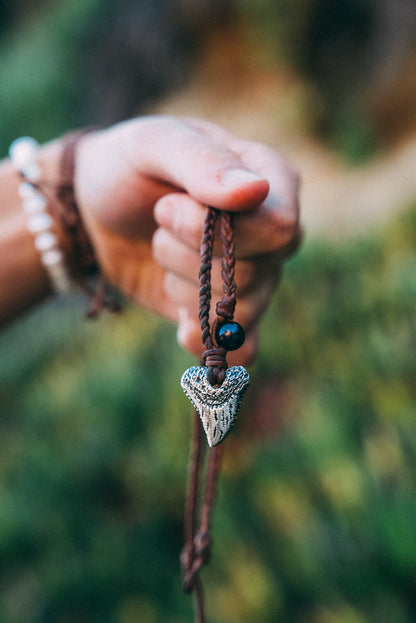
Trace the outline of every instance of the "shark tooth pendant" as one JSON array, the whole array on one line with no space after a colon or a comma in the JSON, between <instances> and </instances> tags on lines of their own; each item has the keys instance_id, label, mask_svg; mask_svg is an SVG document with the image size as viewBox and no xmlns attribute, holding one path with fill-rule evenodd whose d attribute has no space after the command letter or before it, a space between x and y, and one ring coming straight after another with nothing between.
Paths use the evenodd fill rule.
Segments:
<instances>
[{"instance_id":1,"label":"shark tooth pendant","mask_svg":"<svg viewBox=\"0 0 416 623\"><path fill-rule=\"evenodd\" d=\"M181 380L181 385L184 391L198 412L207 437L208 443L211 447L218 445L228 434L235 422L242 398L250 382L249 375L243 366L230 367L226 370L225 379L220 387L213 387L207 379L208 369L203 366L194 366L185 371Z\"/></svg>"},{"instance_id":2,"label":"shark tooth pendant","mask_svg":"<svg viewBox=\"0 0 416 623\"><path fill-rule=\"evenodd\" d=\"M244 328L233 319L236 305L235 252L233 223L231 214L211 207L207 207L203 227L200 252L201 260L199 275L199 315L201 330L201 340L205 349L202 356L201 365L188 368L181 378L181 385L185 393L191 401L200 417L210 448L219 445L228 434L235 422L242 398L249 384L249 375L243 366L228 367L226 359L227 352L236 350L241 347L245 339ZM220 232L222 247L222 256L221 271L223 296L216 304L216 315L211 327L210 320L212 259L217 218L220 219Z\"/></svg>"}]
</instances>

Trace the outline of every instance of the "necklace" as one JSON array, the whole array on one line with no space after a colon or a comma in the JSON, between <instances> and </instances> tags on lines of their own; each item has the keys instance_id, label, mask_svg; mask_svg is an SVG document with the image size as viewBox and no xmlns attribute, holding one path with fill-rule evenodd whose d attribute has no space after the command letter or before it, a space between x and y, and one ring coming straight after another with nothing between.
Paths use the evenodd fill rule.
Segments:
<instances>
[{"instance_id":1,"label":"necklace","mask_svg":"<svg viewBox=\"0 0 416 623\"><path fill-rule=\"evenodd\" d=\"M184 591L195 595L195 623L205 623L203 591L199 572L210 556L211 544L210 527L222 455L221 443L229 433L235 422L242 398L249 384L249 375L242 365L228 368L226 358L227 352L240 348L244 342L245 334L243 327L233 320L236 301L234 229L231 214L208 206L206 210L201 243L201 262L199 274L199 316L201 328L201 338L205 349L200 366L194 366L185 371L181 380L182 388L194 406L193 431L191 442L190 461L184 523L184 546L181 555ZM216 224L220 219L220 233L222 245L222 265L223 295L216 305L216 317L210 328L209 317L211 302L211 270ZM209 447L209 452L202 500L199 511L199 526L197 530L198 503L202 457L202 427L204 429Z\"/></svg>"}]
</instances>

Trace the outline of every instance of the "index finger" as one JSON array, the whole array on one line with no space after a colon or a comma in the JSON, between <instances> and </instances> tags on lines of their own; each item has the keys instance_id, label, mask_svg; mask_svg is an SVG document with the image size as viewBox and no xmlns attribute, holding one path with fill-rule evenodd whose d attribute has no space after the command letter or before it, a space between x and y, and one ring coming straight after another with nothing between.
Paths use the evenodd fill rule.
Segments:
<instances>
[{"instance_id":1,"label":"index finger","mask_svg":"<svg viewBox=\"0 0 416 623\"><path fill-rule=\"evenodd\" d=\"M200 130L189 123L176 118L155 116L122 123L118 129L128 161L137 174L168 183L177 188L185 191L201 202L223 210L237 211L251 209L263 201L269 192L269 184L267 179L240 157L236 150L232 148L232 141L227 134L213 136Z\"/></svg>"},{"instance_id":2,"label":"index finger","mask_svg":"<svg viewBox=\"0 0 416 623\"><path fill-rule=\"evenodd\" d=\"M238 145L242 160L246 159L252 167L262 171L269 181L270 191L266 199L253 210L235 213L234 218L237 256L246 258L289 249L299 237L299 227L298 178L290 165L273 150L260 144L239 141ZM185 245L197 250L200 244L205 205L193 197L185 193L170 193L161 198L156 204L154 213L157 223L168 230Z\"/></svg>"}]
</instances>

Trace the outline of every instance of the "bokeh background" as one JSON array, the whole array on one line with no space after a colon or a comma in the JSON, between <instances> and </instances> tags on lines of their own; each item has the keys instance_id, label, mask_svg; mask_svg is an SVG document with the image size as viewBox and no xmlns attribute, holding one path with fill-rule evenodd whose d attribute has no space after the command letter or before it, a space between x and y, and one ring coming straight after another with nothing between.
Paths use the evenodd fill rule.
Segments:
<instances>
[{"instance_id":1,"label":"bokeh background","mask_svg":"<svg viewBox=\"0 0 416 623\"><path fill-rule=\"evenodd\" d=\"M219 122L242 136L271 143L300 170L303 180L302 203L305 241L299 253L287 264L281 285L263 322L261 348L237 428L227 442L225 462L214 519L214 558L205 572L210 623L414 623L416 619L416 113L416 7L413 0L235 0L18 0L0 2L0 153L4 157L11 139L28 133L42 142L73 128L91 124L105 125L146 112L200 115ZM102 316L96 323L83 320L84 300L51 301L5 330L0 337L0 615L1 623L184 623L192 620L191 599L182 594L178 558L182 540L182 514L190 416L189 405L179 386L180 375L194 361L176 345L174 327L142 310L129 309L120 317Z\"/></svg>"}]
</instances>

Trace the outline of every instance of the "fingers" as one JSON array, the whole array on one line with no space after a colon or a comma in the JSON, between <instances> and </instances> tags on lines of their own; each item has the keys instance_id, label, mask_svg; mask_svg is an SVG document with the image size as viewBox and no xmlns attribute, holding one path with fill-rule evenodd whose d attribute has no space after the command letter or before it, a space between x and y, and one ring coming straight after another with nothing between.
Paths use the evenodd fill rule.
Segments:
<instances>
[{"instance_id":1,"label":"fingers","mask_svg":"<svg viewBox=\"0 0 416 623\"><path fill-rule=\"evenodd\" d=\"M172 304L167 306L178 311L178 341L181 346L199 358L203 351L199 318L199 283L198 274L200 259L199 251L183 243L164 228L159 228L154 234L152 247L153 257L165 271L163 286L164 295ZM237 304L235 319L244 326L246 333L245 344L236 352L228 353L228 365L248 365L255 357L258 345L258 323L280 278L280 265L279 256L273 255L257 257L250 260L238 260L235 269L235 277L237 284ZM223 284L221 276L221 257L214 257L212 261L211 282L212 303L210 317L211 327L215 316L215 304L223 294Z\"/></svg>"},{"instance_id":2,"label":"fingers","mask_svg":"<svg viewBox=\"0 0 416 623\"><path fill-rule=\"evenodd\" d=\"M298 208L297 193L294 186L285 198L285 205L281 207L277 201L275 205L270 198L256 209L249 212L242 212L234 215L234 223L236 247L236 256L240 258L251 257L262 254L272 253L290 244L298 230ZM169 193L162 197L155 205L154 216L158 225L170 231L174 237L195 250L199 250L205 210L205 206L185 193Z\"/></svg>"},{"instance_id":3,"label":"fingers","mask_svg":"<svg viewBox=\"0 0 416 623\"><path fill-rule=\"evenodd\" d=\"M213 124L194 120L199 132L211 132L215 139L229 145L242 162L252 170L267 178L270 190L264 200L254 205L250 211L241 211L237 205L233 207L237 211L234 218L237 257L250 257L260 254L271 253L291 245L299 230L299 212L298 197L299 183L298 176L285 160L280 157L274 150L264 145L240 140ZM197 193L193 194L176 192L164 194L156 204L154 214L157 223L172 232L175 237L194 249L199 249L205 206Z\"/></svg>"},{"instance_id":4,"label":"fingers","mask_svg":"<svg viewBox=\"0 0 416 623\"><path fill-rule=\"evenodd\" d=\"M259 284L256 290L238 297L235 315L235 320L241 324L247 331L256 324L263 313L268 303L273 287L271 283L265 280L263 283ZM182 279L172 273L166 272L164 282L164 291L174 303L178 307L184 307L192 317L197 318L199 313L198 302L198 286ZM217 294L213 293L210 318L212 322L215 317L215 306Z\"/></svg>"},{"instance_id":5,"label":"fingers","mask_svg":"<svg viewBox=\"0 0 416 623\"><path fill-rule=\"evenodd\" d=\"M76 187L78 200L95 245L108 274L121 289L136 300L176 321L180 308L178 339L184 347L198 355L202 349L198 313L198 292L199 248L206 205L234 212L236 252L236 280L238 288L236 318L247 330L246 344L231 359L249 361L254 355L257 345L257 325L280 275L280 259L293 245L298 232L298 180L292 169L274 150L259 144L238 139L213 123L156 116L133 120L87 136L81 143L77 154ZM221 251L218 244L214 249L212 280L213 297L219 296L222 289L219 267ZM138 244L148 251L147 271L135 252Z\"/></svg>"},{"instance_id":6,"label":"fingers","mask_svg":"<svg viewBox=\"0 0 416 623\"><path fill-rule=\"evenodd\" d=\"M164 228L159 228L154 235L152 243L153 256L160 266L170 273L174 274L195 286L199 286L198 270L199 272L200 255L199 251L188 246L180 241ZM246 295L252 290L258 288L261 283L267 280L277 284L280 277L280 267L281 259L278 253L254 257L250 260L239 259L235 266L235 280L237 284L238 296ZM219 296L222 295L223 282L221 276L221 266L222 258L218 256L212 258L211 284L212 292Z\"/></svg>"},{"instance_id":7,"label":"fingers","mask_svg":"<svg viewBox=\"0 0 416 623\"><path fill-rule=\"evenodd\" d=\"M201 202L221 209L234 210L250 209L264 200L269 190L269 183L260 172L245 163L227 142L222 142L182 120L166 116L154 116L123 123L116 127L113 131L118 133L123 147L123 152L131 166L139 173L153 179L162 180L179 189L184 190Z\"/></svg>"},{"instance_id":8,"label":"fingers","mask_svg":"<svg viewBox=\"0 0 416 623\"><path fill-rule=\"evenodd\" d=\"M252 210L261 205L262 211L252 215L253 222L242 220L241 235L249 240L249 233L254 231L253 240L262 237L268 251L279 245L285 244L296 226L298 217L296 176L287 163L271 149L262 145L238 139L214 124L195 120L189 122L171 117L153 116L128 121L106 130L87 134L80 143L77 153L76 186L78 201L82 210L106 227L124 235L142 236L152 228L152 210L155 203L165 195L177 190L189 195L201 204L237 212ZM196 227L191 231L193 238L199 239L199 231ZM253 254L258 246L255 241L253 250L248 252Z\"/></svg>"},{"instance_id":9,"label":"fingers","mask_svg":"<svg viewBox=\"0 0 416 623\"><path fill-rule=\"evenodd\" d=\"M227 132L214 128L216 140L228 140L233 149L256 170L264 171L270 181L270 190L268 196L250 211L240 211L234 214L234 221L236 248L236 280L238 288L236 318L247 330L247 339L242 349L231 355L230 362L249 362L256 353L259 321L279 280L282 260L295 245L299 233L298 216L298 178L285 161L269 148L228 137ZM200 261L199 252L202 228L206 206L196 197L183 192L173 192L163 195L155 205L154 216L159 227L153 238L153 254L157 262L167 270L164 281L164 291L178 309L182 309L179 318L178 340L184 348L197 355L202 354L201 333L198 317L198 286L197 271ZM221 250L218 246L212 264L212 287L213 301L222 294L222 283L219 270ZM209 131L209 124L201 124L201 131ZM211 312L211 323L215 314L213 304Z\"/></svg>"}]
</instances>

